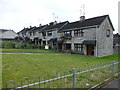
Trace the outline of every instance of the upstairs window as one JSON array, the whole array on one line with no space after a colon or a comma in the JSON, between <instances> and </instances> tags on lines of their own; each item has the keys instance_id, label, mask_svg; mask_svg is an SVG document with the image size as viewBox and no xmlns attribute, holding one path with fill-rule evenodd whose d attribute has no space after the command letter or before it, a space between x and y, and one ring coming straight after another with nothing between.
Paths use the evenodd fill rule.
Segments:
<instances>
[{"instance_id":1,"label":"upstairs window","mask_svg":"<svg viewBox=\"0 0 120 90\"><path fill-rule=\"evenodd\" d=\"M75 30L74 32L74 36L84 36L84 30Z\"/></svg>"},{"instance_id":2,"label":"upstairs window","mask_svg":"<svg viewBox=\"0 0 120 90\"><path fill-rule=\"evenodd\" d=\"M35 32L33 32L33 37L35 34Z\"/></svg>"},{"instance_id":3,"label":"upstairs window","mask_svg":"<svg viewBox=\"0 0 120 90\"><path fill-rule=\"evenodd\" d=\"M50 31L48 31L47 34L48 36L52 36L52 32Z\"/></svg>"},{"instance_id":4,"label":"upstairs window","mask_svg":"<svg viewBox=\"0 0 120 90\"><path fill-rule=\"evenodd\" d=\"M109 37L110 37L110 30L107 30L106 32L106 36Z\"/></svg>"},{"instance_id":5,"label":"upstairs window","mask_svg":"<svg viewBox=\"0 0 120 90\"><path fill-rule=\"evenodd\" d=\"M71 31L65 31L64 34L66 36L71 36Z\"/></svg>"},{"instance_id":6,"label":"upstairs window","mask_svg":"<svg viewBox=\"0 0 120 90\"><path fill-rule=\"evenodd\" d=\"M42 32L42 35L45 36L46 36L46 32Z\"/></svg>"},{"instance_id":7,"label":"upstairs window","mask_svg":"<svg viewBox=\"0 0 120 90\"><path fill-rule=\"evenodd\" d=\"M31 31L30 33L29 33L31 37L32 35Z\"/></svg>"}]
</instances>

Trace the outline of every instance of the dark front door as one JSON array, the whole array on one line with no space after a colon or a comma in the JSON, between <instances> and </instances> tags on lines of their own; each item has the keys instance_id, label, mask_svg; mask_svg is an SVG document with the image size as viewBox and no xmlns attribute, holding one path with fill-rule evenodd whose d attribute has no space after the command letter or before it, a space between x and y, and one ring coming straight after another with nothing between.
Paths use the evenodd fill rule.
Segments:
<instances>
[{"instance_id":1,"label":"dark front door","mask_svg":"<svg viewBox=\"0 0 120 90\"><path fill-rule=\"evenodd\" d=\"M71 50L71 44L65 44L65 48L63 49L67 50Z\"/></svg>"},{"instance_id":2,"label":"dark front door","mask_svg":"<svg viewBox=\"0 0 120 90\"><path fill-rule=\"evenodd\" d=\"M87 55L94 55L94 46L92 45L87 45Z\"/></svg>"}]
</instances>

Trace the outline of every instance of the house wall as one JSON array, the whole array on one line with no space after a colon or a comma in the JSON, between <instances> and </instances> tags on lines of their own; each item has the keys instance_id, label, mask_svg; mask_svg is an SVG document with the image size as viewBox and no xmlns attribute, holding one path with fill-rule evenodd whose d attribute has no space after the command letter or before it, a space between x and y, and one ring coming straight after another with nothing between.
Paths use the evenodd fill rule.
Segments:
<instances>
[{"instance_id":1,"label":"house wall","mask_svg":"<svg viewBox=\"0 0 120 90\"><path fill-rule=\"evenodd\" d=\"M58 33L58 29L54 29L53 31L52 29L52 35L50 36L47 35L47 40L50 40L52 38L60 38L60 33Z\"/></svg>"},{"instance_id":2,"label":"house wall","mask_svg":"<svg viewBox=\"0 0 120 90\"><path fill-rule=\"evenodd\" d=\"M96 39L96 28L90 28L88 29L84 29L84 39Z\"/></svg>"},{"instance_id":3,"label":"house wall","mask_svg":"<svg viewBox=\"0 0 120 90\"><path fill-rule=\"evenodd\" d=\"M26 33L26 37L30 38L30 35L28 30Z\"/></svg>"},{"instance_id":4,"label":"house wall","mask_svg":"<svg viewBox=\"0 0 120 90\"><path fill-rule=\"evenodd\" d=\"M42 41L45 41L46 42L46 46L48 44L48 41L53 38L60 38L61 37L61 33L58 33L58 29L56 28L56 29L51 30L52 31L52 35L50 36L47 35L47 33L48 31L46 31L46 36L43 36L42 33L40 33L40 37L41 37ZM50 31L50 30L49 31Z\"/></svg>"},{"instance_id":5,"label":"house wall","mask_svg":"<svg viewBox=\"0 0 120 90\"><path fill-rule=\"evenodd\" d=\"M81 43L86 39L96 39L96 28L90 28L88 29L84 29L84 36L74 36L74 28L72 31L72 39L70 40L66 40L66 43L71 43L69 42L77 43ZM71 40L72 40L72 41L71 42Z\"/></svg>"},{"instance_id":6,"label":"house wall","mask_svg":"<svg viewBox=\"0 0 120 90\"><path fill-rule=\"evenodd\" d=\"M84 29L84 36L74 36L74 30L73 28L71 35L72 33L72 37L71 40L66 40L65 43L71 43L71 50L75 51L74 50L74 44L77 44L75 43L79 44L78 43L81 44L82 44L84 40L92 39L96 39L96 28L90 28L88 29ZM82 46L84 47L83 50L84 54L87 55L87 46L85 45ZM96 56L96 45L94 48L94 56Z\"/></svg>"},{"instance_id":7,"label":"house wall","mask_svg":"<svg viewBox=\"0 0 120 90\"><path fill-rule=\"evenodd\" d=\"M20 37L22 37L23 36L21 32L17 35Z\"/></svg>"},{"instance_id":8,"label":"house wall","mask_svg":"<svg viewBox=\"0 0 120 90\"><path fill-rule=\"evenodd\" d=\"M28 32L21 32L17 35L23 39L26 39L24 38L28 36Z\"/></svg>"},{"instance_id":9,"label":"house wall","mask_svg":"<svg viewBox=\"0 0 120 90\"><path fill-rule=\"evenodd\" d=\"M115 46L114 44L114 54L119 54L120 52L120 45L116 44Z\"/></svg>"},{"instance_id":10,"label":"house wall","mask_svg":"<svg viewBox=\"0 0 120 90\"><path fill-rule=\"evenodd\" d=\"M42 39L42 33L40 33L36 31L34 36L32 37L34 38L39 37L37 38Z\"/></svg>"},{"instance_id":11,"label":"house wall","mask_svg":"<svg viewBox=\"0 0 120 90\"><path fill-rule=\"evenodd\" d=\"M87 46L85 45L83 45L84 49L83 47L83 52L86 56L87 54Z\"/></svg>"},{"instance_id":12,"label":"house wall","mask_svg":"<svg viewBox=\"0 0 120 90\"><path fill-rule=\"evenodd\" d=\"M34 37L33 33L31 33L30 38L32 40L34 40Z\"/></svg>"},{"instance_id":13,"label":"house wall","mask_svg":"<svg viewBox=\"0 0 120 90\"><path fill-rule=\"evenodd\" d=\"M47 31L46 34L45 39L42 37L44 36L41 36L42 40L44 40L45 42L45 40L48 41L53 38L60 38L60 33L58 33L58 29L54 29L53 31L52 29L52 35L50 36L47 35ZM42 33L40 34L42 35Z\"/></svg>"},{"instance_id":14,"label":"house wall","mask_svg":"<svg viewBox=\"0 0 120 90\"><path fill-rule=\"evenodd\" d=\"M103 21L99 28L97 34L97 47L98 53L97 57L99 57L108 56L113 54L113 30L109 22L108 18L107 17L104 21L104 23ZM109 30L110 30L110 37L107 37L106 35L106 31Z\"/></svg>"}]
</instances>

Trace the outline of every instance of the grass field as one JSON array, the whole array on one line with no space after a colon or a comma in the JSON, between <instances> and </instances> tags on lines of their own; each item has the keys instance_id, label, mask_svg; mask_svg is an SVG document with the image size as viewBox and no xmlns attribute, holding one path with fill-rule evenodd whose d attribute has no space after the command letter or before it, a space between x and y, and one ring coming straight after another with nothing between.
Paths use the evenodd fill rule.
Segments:
<instances>
[{"instance_id":1,"label":"grass field","mask_svg":"<svg viewBox=\"0 0 120 90\"><path fill-rule=\"evenodd\" d=\"M24 55L18 54L20 55L12 54L6 54L2 55L2 69L3 71L2 76L3 81L2 83L4 88L6 83L6 82L10 80L15 80L15 81L20 83L21 79L23 79L25 77L29 77L31 79L36 75L43 75L47 73L51 73L56 72L63 70L69 70L73 68L89 66L97 64L105 63L118 60L118 55L114 55L100 58L95 58L82 56L76 55ZM36 51L31 50L26 50L24 51L28 53L28 51L31 53ZM23 50L17 49L19 50L14 49L17 50L14 52L23 52ZM13 50L12 49L8 49L8 52L13 52ZM4 52L7 52L7 49L3 49ZM43 50L42 52L47 52ZM49 54L51 52L50 50Z\"/></svg>"}]
</instances>

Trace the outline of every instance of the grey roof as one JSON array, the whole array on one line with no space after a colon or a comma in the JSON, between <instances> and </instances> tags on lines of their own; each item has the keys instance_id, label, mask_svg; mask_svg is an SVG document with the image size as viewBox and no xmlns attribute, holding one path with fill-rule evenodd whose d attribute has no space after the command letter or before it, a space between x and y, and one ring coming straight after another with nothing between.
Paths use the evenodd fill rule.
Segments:
<instances>
[{"instance_id":1,"label":"grey roof","mask_svg":"<svg viewBox=\"0 0 120 90\"><path fill-rule=\"evenodd\" d=\"M29 28L25 28L18 32L18 34L21 33L25 33L33 28L33 27Z\"/></svg>"},{"instance_id":2,"label":"grey roof","mask_svg":"<svg viewBox=\"0 0 120 90\"><path fill-rule=\"evenodd\" d=\"M38 31L39 32L47 27L47 25L42 25L44 26L35 27L25 28L23 29L19 32L17 33L26 33L27 31L31 32L35 32Z\"/></svg>"},{"instance_id":3,"label":"grey roof","mask_svg":"<svg viewBox=\"0 0 120 90\"><path fill-rule=\"evenodd\" d=\"M3 33L7 31L12 31L15 32L13 30L1 29L0 28L0 33Z\"/></svg>"},{"instance_id":4,"label":"grey roof","mask_svg":"<svg viewBox=\"0 0 120 90\"><path fill-rule=\"evenodd\" d=\"M75 28L79 28L93 26L97 26L98 24L98 26L103 22L106 17L108 17L108 18L113 29L114 30L113 26L109 17L109 15L105 15L101 16L95 17L87 19L86 19L82 21L78 21L67 24L65 27L58 31L61 31L59 32L66 30L72 29Z\"/></svg>"},{"instance_id":5,"label":"grey roof","mask_svg":"<svg viewBox=\"0 0 120 90\"><path fill-rule=\"evenodd\" d=\"M4 29L0 29L0 32L3 33L9 30Z\"/></svg>"},{"instance_id":6,"label":"grey roof","mask_svg":"<svg viewBox=\"0 0 120 90\"><path fill-rule=\"evenodd\" d=\"M30 32L34 32L38 31L39 32L45 29L45 27L46 29L48 25L44 25L42 26L36 27L31 29Z\"/></svg>"},{"instance_id":7,"label":"grey roof","mask_svg":"<svg viewBox=\"0 0 120 90\"><path fill-rule=\"evenodd\" d=\"M43 31L42 29L42 33L44 31L49 31L55 29L55 28L60 29L64 27L67 23L70 23L67 21L63 22L62 22L52 25L48 25Z\"/></svg>"}]
</instances>

